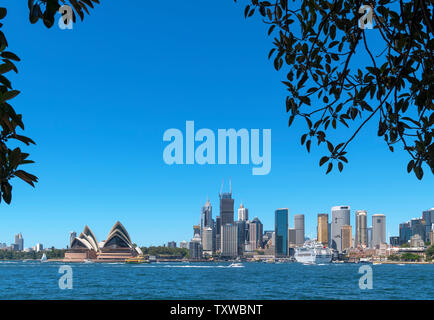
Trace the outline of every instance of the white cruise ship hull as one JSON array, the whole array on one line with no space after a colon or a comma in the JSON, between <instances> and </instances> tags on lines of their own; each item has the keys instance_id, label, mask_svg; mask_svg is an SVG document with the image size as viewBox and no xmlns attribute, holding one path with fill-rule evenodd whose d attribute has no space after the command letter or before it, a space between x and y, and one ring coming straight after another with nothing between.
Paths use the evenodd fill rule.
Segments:
<instances>
[{"instance_id":1,"label":"white cruise ship hull","mask_svg":"<svg viewBox=\"0 0 434 320\"><path fill-rule=\"evenodd\" d=\"M332 256L330 255L321 255L299 256L295 255L295 258L297 262L305 264L323 264L330 263L332 259Z\"/></svg>"},{"instance_id":2,"label":"white cruise ship hull","mask_svg":"<svg viewBox=\"0 0 434 320\"><path fill-rule=\"evenodd\" d=\"M330 263L332 259L332 252L329 248L325 248L318 244L314 243L309 243L311 244L306 244L302 247L296 248L294 257L297 262L305 264L323 264Z\"/></svg>"}]
</instances>

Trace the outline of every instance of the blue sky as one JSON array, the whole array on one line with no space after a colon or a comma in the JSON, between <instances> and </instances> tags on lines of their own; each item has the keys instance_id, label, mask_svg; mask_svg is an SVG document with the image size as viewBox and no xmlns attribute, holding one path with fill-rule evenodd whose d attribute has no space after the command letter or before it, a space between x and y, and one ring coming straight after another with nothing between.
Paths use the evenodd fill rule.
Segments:
<instances>
[{"instance_id":1,"label":"blue sky","mask_svg":"<svg viewBox=\"0 0 434 320\"><path fill-rule=\"evenodd\" d=\"M40 23L32 26L28 21L27 1L4 1L8 11L2 30L8 38L9 49L20 56L19 74L12 77L14 88L23 91L13 102L16 110L24 115L25 133L36 141L38 145L24 148L37 163L26 168L41 179L35 190L20 180L13 181L13 203L9 206L1 204L0 242L12 243L14 234L22 231L26 248L40 242L45 246L66 247L70 230L81 232L85 224L89 225L99 240L103 240L117 219L128 229L133 241L141 245L158 245L171 241L189 240L192 236L192 226L199 221L200 208L209 196L215 217L218 213L218 193L223 179L231 179L236 209L242 200L251 217L258 216L266 229L274 228L274 209L289 207L291 227L294 214L305 214L307 235L316 235L316 213L329 213L333 205L351 205L354 224L354 210L365 209L369 214L382 213L386 215L388 236L398 234L398 223L421 215L421 211L434 206L434 178L426 169L424 181L406 173L407 155L402 151L389 152L384 142L376 137L376 120L361 131L359 137L349 148L349 163L342 173L335 171L328 175L317 165L324 150L316 149L309 155L300 144L301 121L288 129L284 103L286 91L281 81L285 75L276 72L267 58L272 39L266 37L266 27L257 20L244 20L242 5L229 0L211 4L195 1L180 2L170 1L129 1L127 6L118 6L115 1L105 1L72 30L47 29ZM194 120L196 128L208 128L216 131L220 128L272 129L272 163L270 175L253 176L249 165L169 166L163 162L163 134L166 129L178 128L184 132L186 120ZM347 138L353 131L343 130L336 133Z\"/></svg>"}]
</instances>

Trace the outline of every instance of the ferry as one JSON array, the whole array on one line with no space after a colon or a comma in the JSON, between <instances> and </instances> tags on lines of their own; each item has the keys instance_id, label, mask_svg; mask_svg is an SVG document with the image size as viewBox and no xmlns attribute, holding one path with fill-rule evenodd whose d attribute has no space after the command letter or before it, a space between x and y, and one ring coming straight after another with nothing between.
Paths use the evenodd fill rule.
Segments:
<instances>
[{"instance_id":1,"label":"ferry","mask_svg":"<svg viewBox=\"0 0 434 320\"><path fill-rule=\"evenodd\" d=\"M304 245L295 249L295 253L294 257L297 262L304 264L321 264L330 263L332 259L332 250L315 241L306 241Z\"/></svg>"},{"instance_id":2,"label":"ferry","mask_svg":"<svg viewBox=\"0 0 434 320\"><path fill-rule=\"evenodd\" d=\"M129 258L125 260L125 263L130 264L135 264L150 263L150 261L145 259L144 257L139 255L139 256L133 258Z\"/></svg>"}]
</instances>

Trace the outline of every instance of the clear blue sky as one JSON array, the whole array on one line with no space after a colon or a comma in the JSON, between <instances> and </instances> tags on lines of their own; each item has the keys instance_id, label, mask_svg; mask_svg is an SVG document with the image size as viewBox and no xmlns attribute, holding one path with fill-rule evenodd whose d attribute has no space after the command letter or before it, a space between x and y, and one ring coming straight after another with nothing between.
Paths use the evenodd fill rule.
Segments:
<instances>
[{"instance_id":1,"label":"clear blue sky","mask_svg":"<svg viewBox=\"0 0 434 320\"><path fill-rule=\"evenodd\" d=\"M317 164L324 150L315 149L310 156L300 144L299 128L305 128L302 122L288 129L284 103L285 89L280 81L285 76L276 72L267 58L272 39L266 37L266 27L257 20L244 20L244 7L230 0L207 4L202 1L128 1L128 5L120 6L118 1L105 1L71 31L61 31L56 25L48 31L41 23L32 26L28 21L27 0L8 0L4 4L9 10L2 29L8 39L10 49L21 57L18 76L12 76L14 87L23 93L13 100L16 110L24 115L25 133L37 141L37 146L24 148L37 163L27 167L28 171L37 175L40 180L35 189L15 179L12 205L1 204L0 242L12 243L14 234L22 231L26 248L40 242L47 246L66 247L70 230L81 232L85 224L89 225L99 240L103 240L116 220L120 220L130 233L132 240L140 245L157 245L172 241L189 240L192 236L192 226L199 221L200 209L209 195L215 217L219 212L218 195L222 180L231 177L236 209L243 202L252 217L258 215L266 230L274 228L274 209L288 206L293 227L293 214L305 214L307 235L316 235L316 214L322 212L329 213L333 205L351 205L354 224L354 210L365 209L369 215L382 212L387 218L387 235L397 235L399 223L420 215L423 210L434 206L434 178L427 170L422 182L406 172L407 156L403 151L389 152L384 142L376 137L376 122L362 130L356 142L349 146L349 163L342 173L335 171L328 175ZM265 176L253 176L247 165L169 166L163 162L163 132L170 127L184 130L186 120L194 120L196 128L247 128L272 129L272 172ZM347 138L353 131L343 130L337 133Z\"/></svg>"}]
</instances>

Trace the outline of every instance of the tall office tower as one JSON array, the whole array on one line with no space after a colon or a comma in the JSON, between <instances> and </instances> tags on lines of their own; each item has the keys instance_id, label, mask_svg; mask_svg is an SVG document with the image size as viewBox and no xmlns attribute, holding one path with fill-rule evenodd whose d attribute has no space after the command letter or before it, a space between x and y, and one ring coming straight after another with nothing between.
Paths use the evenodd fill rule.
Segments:
<instances>
[{"instance_id":1,"label":"tall office tower","mask_svg":"<svg viewBox=\"0 0 434 320\"><path fill-rule=\"evenodd\" d=\"M176 248L177 246L176 242L174 241L169 241L167 245L168 248Z\"/></svg>"},{"instance_id":2,"label":"tall office tower","mask_svg":"<svg viewBox=\"0 0 434 320\"><path fill-rule=\"evenodd\" d=\"M256 216L253 220L248 222L248 233L249 239L248 237L250 247L252 251L262 247L263 245L263 225L260 220Z\"/></svg>"},{"instance_id":3,"label":"tall office tower","mask_svg":"<svg viewBox=\"0 0 434 320\"><path fill-rule=\"evenodd\" d=\"M240 220L233 223L237 226L238 230L237 232L238 236L237 242L238 244L238 255L243 255L244 249L247 239L247 221L244 220Z\"/></svg>"},{"instance_id":4,"label":"tall office tower","mask_svg":"<svg viewBox=\"0 0 434 320\"><path fill-rule=\"evenodd\" d=\"M433 245L434 245L434 225L433 223L432 228L430 232L430 244Z\"/></svg>"},{"instance_id":5,"label":"tall office tower","mask_svg":"<svg viewBox=\"0 0 434 320\"><path fill-rule=\"evenodd\" d=\"M341 234L342 226L347 225L351 225L350 220L350 206L335 206L331 208L331 248L332 248L342 253L342 243Z\"/></svg>"},{"instance_id":6,"label":"tall office tower","mask_svg":"<svg viewBox=\"0 0 434 320\"><path fill-rule=\"evenodd\" d=\"M328 219L328 214L318 214L317 231L317 241L321 243L325 246L326 245L328 245L328 224L329 226Z\"/></svg>"},{"instance_id":7,"label":"tall office tower","mask_svg":"<svg viewBox=\"0 0 434 320\"><path fill-rule=\"evenodd\" d=\"M296 231L296 244L297 246L301 246L304 244L305 238L305 218L303 214L297 214L299 215L294 215L294 228Z\"/></svg>"},{"instance_id":8,"label":"tall office tower","mask_svg":"<svg viewBox=\"0 0 434 320\"><path fill-rule=\"evenodd\" d=\"M34 251L39 252L43 250L43 245L41 243L37 243L35 248L36 250Z\"/></svg>"},{"instance_id":9,"label":"tall office tower","mask_svg":"<svg viewBox=\"0 0 434 320\"><path fill-rule=\"evenodd\" d=\"M367 230L367 239L368 243L367 247L370 248L374 247L372 245L372 231L373 231L372 227L368 227Z\"/></svg>"},{"instance_id":10,"label":"tall office tower","mask_svg":"<svg viewBox=\"0 0 434 320\"><path fill-rule=\"evenodd\" d=\"M247 221L248 219L248 210L246 207L245 209L243 205L241 202L240 208L238 210L238 221Z\"/></svg>"},{"instance_id":11,"label":"tall office tower","mask_svg":"<svg viewBox=\"0 0 434 320\"><path fill-rule=\"evenodd\" d=\"M71 231L69 235L69 247L71 247L71 245L74 240L77 236L77 233L75 231Z\"/></svg>"},{"instance_id":12,"label":"tall office tower","mask_svg":"<svg viewBox=\"0 0 434 320\"><path fill-rule=\"evenodd\" d=\"M432 208L422 212L424 213L422 215L422 216L426 224L430 225L434 224L434 208Z\"/></svg>"},{"instance_id":13,"label":"tall office tower","mask_svg":"<svg viewBox=\"0 0 434 320\"><path fill-rule=\"evenodd\" d=\"M379 248L380 245L386 243L386 219L385 215L381 214L374 214L372 217L372 247L375 248Z\"/></svg>"},{"instance_id":14,"label":"tall office tower","mask_svg":"<svg viewBox=\"0 0 434 320\"><path fill-rule=\"evenodd\" d=\"M15 236L15 244L18 251L23 251L24 247L24 240L21 233L20 233L16 235Z\"/></svg>"},{"instance_id":15,"label":"tall office tower","mask_svg":"<svg viewBox=\"0 0 434 320\"><path fill-rule=\"evenodd\" d=\"M426 233L425 222L423 219L419 218L414 218L410 220L411 236L413 236L417 234L422 238L420 239L425 239L426 237Z\"/></svg>"},{"instance_id":16,"label":"tall office tower","mask_svg":"<svg viewBox=\"0 0 434 320\"><path fill-rule=\"evenodd\" d=\"M220 251L221 249L221 217L219 216L216 217L215 228L215 249L216 251Z\"/></svg>"},{"instance_id":17,"label":"tall office tower","mask_svg":"<svg viewBox=\"0 0 434 320\"><path fill-rule=\"evenodd\" d=\"M288 229L288 244L289 248L295 248L296 246L296 229Z\"/></svg>"},{"instance_id":18,"label":"tall office tower","mask_svg":"<svg viewBox=\"0 0 434 320\"><path fill-rule=\"evenodd\" d=\"M408 240L409 242L412 235L412 234L410 226L410 222L407 222L399 224L399 241L401 245L405 243L408 243Z\"/></svg>"},{"instance_id":19,"label":"tall office tower","mask_svg":"<svg viewBox=\"0 0 434 320\"><path fill-rule=\"evenodd\" d=\"M351 225L343 225L341 231L342 247L342 251L344 251L351 248L352 244L352 229Z\"/></svg>"},{"instance_id":20,"label":"tall office tower","mask_svg":"<svg viewBox=\"0 0 434 320\"><path fill-rule=\"evenodd\" d=\"M364 210L357 210L355 214L355 225L356 223L355 229L356 227L355 234L355 247L359 246L364 247L368 246L367 245L367 212Z\"/></svg>"},{"instance_id":21,"label":"tall office tower","mask_svg":"<svg viewBox=\"0 0 434 320\"><path fill-rule=\"evenodd\" d=\"M434 226L434 208L432 208L430 209L422 212L422 218L425 222L425 239L423 239L427 242L430 242L430 233L432 229L432 226Z\"/></svg>"},{"instance_id":22,"label":"tall office tower","mask_svg":"<svg viewBox=\"0 0 434 320\"><path fill-rule=\"evenodd\" d=\"M189 243L189 253L190 259L195 259L197 260L202 258L202 253L203 255L202 248L202 244L196 241L192 241L190 242Z\"/></svg>"},{"instance_id":23,"label":"tall office tower","mask_svg":"<svg viewBox=\"0 0 434 320\"><path fill-rule=\"evenodd\" d=\"M288 256L288 220L289 210L286 208L282 209L277 209L275 212L275 242L273 242L275 247L275 256Z\"/></svg>"},{"instance_id":24,"label":"tall office tower","mask_svg":"<svg viewBox=\"0 0 434 320\"><path fill-rule=\"evenodd\" d=\"M209 198L203 207L202 206L201 213L201 222L200 226L201 230L202 230L207 227L211 227L212 225L212 207L210 201L209 202Z\"/></svg>"},{"instance_id":25,"label":"tall office tower","mask_svg":"<svg viewBox=\"0 0 434 320\"><path fill-rule=\"evenodd\" d=\"M213 228L209 227L205 227L202 231L202 247L203 253L211 255L215 250L214 248L213 233Z\"/></svg>"},{"instance_id":26,"label":"tall office tower","mask_svg":"<svg viewBox=\"0 0 434 320\"><path fill-rule=\"evenodd\" d=\"M235 224L224 224L221 228L221 256L224 257L232 258L237 257L238 253L238 226Z\"/></svg>"},{"instance_id":27,"label":"tall office tower","mask_svg":"<svg viewBox=\"0 0 434 320\"><path fill-rule=\"evenodd\" d=\"M230 224L234 223L234 199L232 199L231 184L230 185L230 191L224 193L222 192L223 186L219 195L220 201L220 209L221 225Z\"/></svg>"}]
</instances>

